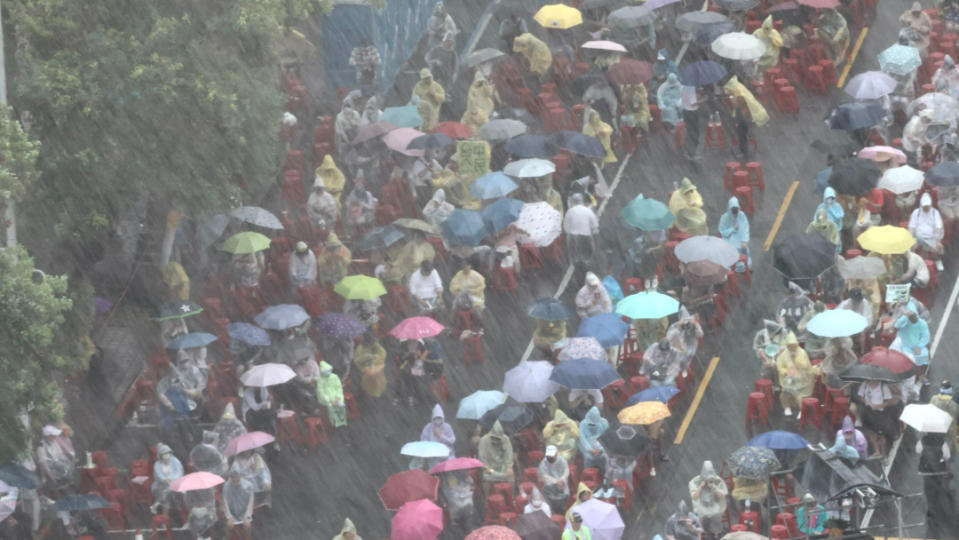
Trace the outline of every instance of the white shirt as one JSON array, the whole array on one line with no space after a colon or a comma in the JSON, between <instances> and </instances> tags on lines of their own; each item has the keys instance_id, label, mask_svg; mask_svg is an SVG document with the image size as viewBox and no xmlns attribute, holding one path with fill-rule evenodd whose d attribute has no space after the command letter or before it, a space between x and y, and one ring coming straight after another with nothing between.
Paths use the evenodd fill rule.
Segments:
<instances>
[{"instance_id":1,"label":"white shirt","mask_svg":"<svg viewBox=\"0 0 959 540\"><path fill-rule=\"evenodd\" d=\"M421 270L417 270L413 272L410 278L408 287L411 295L421 299L432 299L437 297L439 291L443 289L442 281L436 269L433 269L429 275L424 276Z\"/></svg>"},{"instance_id":2,"label":"white shirt","mask_svg":"<svg viewBox=\"0 0 959 540\"><path fill-rule=\"evenodd\" d=\"M570 404L574 403L577 400L584 395L589 395L595 404L600 405L604 402L603 396L601 391L597 389L573 389L569 391L568 399Z\"/></svg>"},{"instance_id":3,"label":"white shirt","mask_svg":"<svg viewBox=\"0 0 959 540\"><path fill-rule=\"evenodd\" d=\"M584 205L578 205L570 208L566 213L563 223L564 231L568 234L588 236L597 234L599 229L598 218L591 208Z\"/></svg>"},{"instance_id":4,"label":"white shirt","mask_svg":"<svg viewBox=\"0 0 959 540\"><path fill-rule=\"evenodd\" d=\"M910 250L907 254L908 260L907 273L915 272L913 280L916 284L922 287L928 284L930 276L924 259L918 254Z\"/></svg>"},{"instance_id":5,"label":"white shirt","mask_svg":"<svg viewBox=\"0 0 959 540\"><path fill-rule=\"evenodd\" d=\"M908 227L911 233L918 239L927 239L938 240L942 239L944 233L944 229L941 215L937 209L932 208L927 212L921 208L917 208L912 213Z\"/></svg>"}]
</instances>

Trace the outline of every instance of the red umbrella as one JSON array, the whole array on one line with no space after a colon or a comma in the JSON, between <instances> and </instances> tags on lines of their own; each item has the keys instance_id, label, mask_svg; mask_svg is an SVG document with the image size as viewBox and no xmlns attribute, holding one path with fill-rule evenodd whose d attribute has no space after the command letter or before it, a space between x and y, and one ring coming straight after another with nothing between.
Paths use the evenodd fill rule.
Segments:
<instances>
[{"instance_id":1,"label":"red umbrella","mask_svg":"<svg viewBox=\"0 0 959 540\"><path fill-rule=\"evenodd\" d=\"M493 525L488 525L475 530L466 536L465 540L522 540L520 536L513 530L503 526Z\"/></svg>"},{"instance_id":2,"label":"red umbrella","mask_svg":"<svg viewBox=\"0 0 959 540\"><path fill-rule=\"evenodd\" d=\"M722 283L726 280L727 269L712 261L708 260L701 260L686 264L684 271L684 276L689 283L695 286L703 286L714 285Z\"/></svg>"},{"instance_id":3,"label":"red umbrella","mask_svg":"<svg viewBox=\"0 0 959 540\"><path fill-rule=\"evenodd\" d=\"M652 78L654 75L653 66L648 62L630 59L623 59L608 70L606 75L611 82L617 85L636 84L644 82Z\"/></svg>"},{"instance_id":4,"label":"red umbrella","mask_svg":"<svg viewBox=\"0 0 959 540\"><path fill-rule=\"evenodd\" d=\"M431 501L424 499L405 503L391 521L391 540L425 540L434 539L443 529L443 510Z\"/></svg>"},{"instance_id":5,"label":"red umbrella","mask_svg":"<svg viewBox=\"0 0 959 540\"><path fill-rule=\"evenodd\" d=\"M819 9L831 8L835 8L839 6L839 0L798 0L799 4Z\"/></svg>"},{"instance_id":6,"label":"red umbrella","mask_svg":"<svg viewBox=\"0 0 959 540\"><path fill-rule=\"evenodd\" d=\"M433 133L441 133L453 139L468 139L474 136L472 129L458 122L453 121L439 122L433 129Z\"/></svg>"},{"instance_id":7,"label":"red umbrella","mask_svg":"<svg viewBox=\"0 0 959 540\"><path fill-rule=\"evenodd\" d=\"M915 371L915 365L910 358L900 352L877 346L872 348L870 352L864 355L861 359L861 364L871 364L883 367L900 376L909 376Z\"/></svg>"},{"instance_id":8,"label":"red umbrella","mask_svg":"<svg viewBox=\"0 0 959 540\"><path fill-rule=\"evenodd\" d=\"M434 337L443 331L445 327L431 318L422 316L408 318L402 321L391 330L388 333L399 340L413 340Z\"/></svg>"},{"instance_id":9,"label":"red umbrella","mask_svg":"<svg viewBox=\"0 0 959 540\"><path fill-rule=\"evenodd\" d=\"M478 459L466 457L460 457L447 460L431 468L429 472L431 474L436 474L484 467L484 463Z\"/></svg>"},{"instance_id":10,"label":"red umbrella","mask_svg":"<svg viewBox=\"0 0 959 540\"><path fill-rule=\"evenodd\" d=\"M404 503L421 499L435 500L438 492L439 479L419 469L400 472L391 476L378 492L379 498L387 510L394 511L398 510Z\"/></svg>"}]
</instances>

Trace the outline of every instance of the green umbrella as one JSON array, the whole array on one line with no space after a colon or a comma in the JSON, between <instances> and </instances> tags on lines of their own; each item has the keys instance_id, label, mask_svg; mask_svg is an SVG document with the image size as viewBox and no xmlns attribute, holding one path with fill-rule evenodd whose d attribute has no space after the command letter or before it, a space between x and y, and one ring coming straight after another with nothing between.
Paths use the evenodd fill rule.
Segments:
<instances>
[{"instance_id":1,"label":"green umbrella","mask_svg":"<svg viewBox=\"0 0 959 540\"><path fill-rule=\"evenodd\" d=\"M234 254L245 254L254 253L268 249L271 243L270 239L266 236L256 232L248 231L235 234L228 239L223 245L222 250Z\"/></svg>"},{"instance_id":2,"label":"green umbrella","mask_svg":"<svg viewBox=\"0 0 959 540\"><path fill-rule=\"evenodd\" d=\"M645 198L640 194L623 208L621 212L622 218L631 226L647 231L667 230L673 223L675 218L666 205L658 200Z\"/></svg>"},{"instance_id":3,"label":"green umbrella","mask_svg":"<svg viewBox=\"0 0 959 540\"><path fill-rule=\"evenodd\" d=\"M353 275L342 278L334 287L333 291L347 299L356 300L372 300L388 293L383 284L379 279L365 275Z\"/></svg>"},{"instance_id":4,"label":"green umbrella","mask_svg":"<svg viewBox=\"0 0 959 540\"><path fill-rule=\"evenodd\" d=\"M644 291L626 297L616 304L616 313L627 316L632 319L658 319L678 312L679 308L679 303L676 299L664 294L653 291Z\"/></svg>"}]
</instances>

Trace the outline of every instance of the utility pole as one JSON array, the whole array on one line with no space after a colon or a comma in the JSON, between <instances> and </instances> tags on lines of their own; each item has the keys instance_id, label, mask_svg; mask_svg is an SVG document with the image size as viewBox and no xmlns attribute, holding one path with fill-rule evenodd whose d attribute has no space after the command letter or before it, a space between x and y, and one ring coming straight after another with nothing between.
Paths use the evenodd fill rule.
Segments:
<instances>
[{"instance_id":1,"label":"utility pole","mask_svg":"<svg viewBox=\"0 0 959 540\"><path fill-rule=\"evenodd\" d=\"M15 202L12 199L5 201L5 220L7 224L6 233L6 245L8 248L17 245ZM0 104L7 105L6 75L5 67L2 7L2 0L0 0ZM16 118L12 121L18 121Z\"/></svg>"}]
</instances>

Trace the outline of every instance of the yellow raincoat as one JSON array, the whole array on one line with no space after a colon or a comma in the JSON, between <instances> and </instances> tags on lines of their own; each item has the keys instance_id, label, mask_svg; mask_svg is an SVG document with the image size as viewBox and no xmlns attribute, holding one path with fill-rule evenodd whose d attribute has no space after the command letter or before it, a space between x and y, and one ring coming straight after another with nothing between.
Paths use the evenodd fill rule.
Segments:
<instances>
[{"instance_id":1,"label":"yellow raincoat","mask_svg":"<svg viewBox=\"0 0 959 540\"><path fill-rule=\"evenodd\" d=\"M551 445L556 446L559 455L566 459L570 463L574 462L578 453L578 449L577 444L579 436L579 428L577 423L568 418L562 410L557 409L554 414L553 419L545 425L542 433L545 446Z\"/></svg>"},{"instance_id":2,"label":"yellow raincoat","mask_svg":"<svg viewBox=\"0 0 959 540\"><path fill-rule=\"evenodd\" d=\"M434 189L443 189L448 202L459 208L475 210L479 210L481 206L481 202L472 197L469 192L469 186L465 179L459 174L448 167L435 174L431 180L431 184Z\"/></svg>"},{"instance_id":3,"label":"yellow raincoat","mask_svg":"<svg viewBox=\"0 0 959 540\"><path fill-rule=\"evenodd\" d=\"M670 212L676 215L684 208L695 208L702 209L704 205L703 200L696 187L689 178L684 177L679 188L672 193L668 205Z\"/></svg>"},{"instance_id":4,"label":"yellow raincoat","mask_svg":"<svg viewBox=\"0 0 959 540\"><path fill-rule=\"evenodd\" d=\"M360 386L367 395L377 398L385 393L387 385L387 379L385 375L385 367L386 351L379 342L375 341L369 345L362 343L356 346L353 358L354 363L362 375Z\"/></svg>"},{"instance_id":5,"label":"yellow raincoat","mask_svg":"<svg viewBox=\"0 0 959 540\"><path fill-rule=\"evenodd\" d=\"M188 301L190 298L190 279L183 267L179 262L170 262L162 269L162 278L164 282L177 299Z\"/></svg>"},{"instance_id":6,"label":"yellow raincoat","mask_svg":"<svg viewBox=\"0 0 959 540\"><path fill-rule=\"evenodd\" d=\"M514 39L513 48L513 52L520 53L526 58L530 65L530 71L545 76L548 72L552 63L552 54L549 48L545 43L529 33L524 33Z\"/></svg>"},{"instance_id":7,"label":"yellow raincoat","mask_svg":"<svg viewBox=\"0 0 959 540\"><path fill-rule=\"evenodd\" d=\"M573 513L578 505L585 501L580 501L580 495L586 492L590 493L590 498L592 498L592 491L587 485L582 482L580 482L577 488L575 502L570 506L565 515L567 521L570 521Z\"/></svg>"},{"instance_id":8,"label":"yellow raincoat","mask_svg":"<svg viewBox=\"0 0 959 540\"><path fill-rule=\"evenodd\" d=\"M469 128L474 135L485 123L489 122L489 115L481 108L468 106L461 118L459 122Z\"/></svg>"},{"instance_id":9,"label":"yellow raincoat","mask_svg":"<svg viewBox=\"0 0 959 540\"><path fill-rule=\"evenodd\" d=\"M446 96L444 88L434 80L431 71L424 67L420 72L420 79L413 88L412 95L419 98L421 102L428 103L431 107L428 118L424 117L421 129L424 131L429 131L438 123L439 119L440 108L446 100Z\"/></svg>"},{"instance_id":10,"label":"yellow raincoat","mask_svg":"<svg viewBox=\"0 0 959 540\"><path fill-rule=\"evenodd\" d=\"M766 50L760 58L758 63L759 69L763 71L776 66L779 62L780 49L783 45L783 39L781 35L774 27L772 15L769 15L763 22L760 28L754 31L752 34L766 45Z\"/></svg>"},{"instance_id":11,"label":"yellow raincoat","mask_svg":"<svg viewBox=\"0 0 959 540\"><path fill-rule=\"evenodd\" d=\"M814 390L817 371L811 364L806 351L801 348L794 333L790 332L782 343L783 347L776 357L776 362L780 385L782 389L780 397L784 408L798 407L802 398L811 396ZM789 345L797 345L795 351L789 351Z\"/></svg>"},{"instance_id":12,"label":"yellow raincoat","mask_svg":"<svg viewBox=\"0 0 959 540\"><path fill-rule=\"evenodd\" d=\"M485 291L486 285L484 277L473 269L465 268L455 274L450 283L450 291L455 297L462 292L466 292L469 294L475 309L482 310L485 305Z\"/></svg>"},{"instance_id":13,"label":"yellow raincoat","mask_svg":"<svg viewBox=\"0 0 959 540\"><path fill-rule=\"evenodd\" d=\"M466 111L478 110L484 113L487 117L492 114L495 108L494 98L495 94L495 89L483 75L480 71L476 71L473 81L468 92Z\"/></svg>"},{"instance_id":14,"label":"yellow raincoat","mask_svg":"<svg viewBox=\"0 0 959 540\"><path fill-rule=\"evenodd\" d=\"M622 125L628 125L631 123L642 128L644 131L648 131L651 117L648 100L648 93L645 84L641 83L633 85L621 85L621 94L623 97L623 118Z\"/></svg>"},{"instance_id":15,"label":"yellow raincoat","mask_svg":"<svg viewBox=\"0 0 959 540\"><path fill-rule=\"evenodd\" d=\"M588 121L584 126L582 130L583 134L596 138L602 143L606 151L606 155L603 164L614 163L618 161L616 156L611 147L611 138L613 131L612 127L603 121L597 111L590 111Z\"/></svg>"},{"instance_id":16,"label":"yellow raincoat","mask_svg":"<svg viewBox=\"0 0 959 540\"><path fill-rule=\"evenodd\" d=\"M351 262L351 252L336 238L331 235L326 241L324 249L317 254L317 273L319 281L322 285L329 285L334 284L347 275L348 268Z\"/></svg>"},{"instance_id":17,"label":"yellow raincoat","mask_svg":"<svg viewBox=\"0 0 959 540\"><path fill-rule=\"evenodd\" d=\"M752 121L757 127L761 127L767 124L769 120L768 113L762 104L758 101L747 87L740 82L736 76L733 76L723 87L726 94L734 98L741 97L744 99L749 110Z\"/></svg>"},{"instance_id":18,"label":"yellow raincoat","mask_svg":"<svg viewBox=\"0 0 959 540\"><path fill-rule=\"evenodd\" d=\"M553 344L567 337L567 326L565 321L549 321L537 320L537 325L533 335L534 346L543 349L552 349Z\"/></svg>"},{"instance_id":19,"label":"yellow raincoat","mask_svg":"<svg viewBox=\"0 0 959 540\"><path fill-rule=\"evenodd\" d=\"M425 260L433 261L435 258L435 250L431 244L424 239L417 239L406 243L400 247L394 259L393 266L401 277L401 282L409 279L413 272L419 269L421 263Z\"/></svg>"},{"instance_id":20,"label":"yellow raincoat","mask_svg":"<svg viewBox=\"0 0 959 540\"><path fill-rule=\"evenodd\" d=\"M326 190L334 197L339 208L341 194L345 186L346 179L344 174L338 168L331 155L327 154L320 165L315 169L315 176L322 179Z\"/></svg>"}]
</instances>

